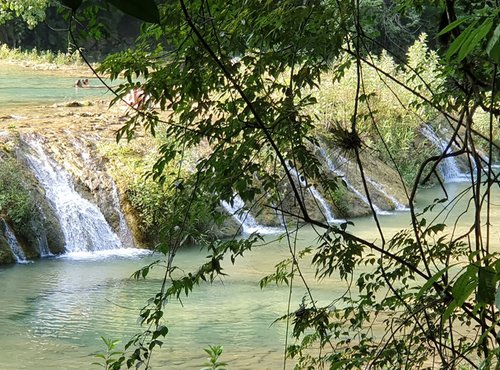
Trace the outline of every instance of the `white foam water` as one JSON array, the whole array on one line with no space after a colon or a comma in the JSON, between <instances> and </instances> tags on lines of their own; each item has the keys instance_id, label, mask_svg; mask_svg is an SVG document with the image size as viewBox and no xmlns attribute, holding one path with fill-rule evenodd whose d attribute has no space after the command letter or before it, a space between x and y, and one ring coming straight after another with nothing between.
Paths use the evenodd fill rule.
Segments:
<instances>
[{"instance_id":1,"label":"white foam water","mask_svg":"<svg viewBox=\"0 0 500 370\"><path fill-rule=\"evenodd\" d=\"M26 153L26 159L33 173L45 191L46 197L53 208L59 220L65 241L65 248L67 252L80 252L115 249L122 248L122 244L118 237L112 230L98 207L82 197L75 189L70 175L46 154L40 142L35 140L26 141L34 153Z\"/></svg>"},{"instance_id":2,"label":"white foam water","mask_svg":"<svg viewBox=\"0 0 500 370\"><path fill-rule=\"evenodd\" d=\"M460 170L457 162L454 157L448 157L443 159L438 167L443 177L444 181L449 183L454 182L465 182L470 180L470 176ZM444 154L448 154L452 151L450 147L447 151L446 149L448 145L447 141L437 136L437 135L430 125L424 124L421 128L422 134L439 150Z\"/></svg>"},{"instance_id":3,"label":"white foam water","mask_svg":"<svg viewBox=\"0 0 500 370\"><path fill-rule=\"evenodd\" d=\"M66 259L78 261L89 261L106 259L115 258L134 258L142 256L151 255L153 252L150 250L134 248L123 248L119 249L98 250L94 251L81 251L69 252L55 257L61 259Z\"/></svg>"},{"instance_id":4,"label":"white foam water","mask_svg":"<svg viewBox=\"0 0 500 370\"><path fill-rule=\"evenodd\" d=\"M17 263L27 263L30 261L27 261L26 257L13 231L5 221L3 221L4 229L4 235L11 250L15 258Z\"/></svg>"},{"instance_id":5,"label":"white foam water","mask_svg":"<svg viewBox=\"0 0 500 370\"><path fill-rule=\"evenodd\" d=\"M290 174L296 179L302 188L306 189L321 206L323 214L326 220L329 224L336 223L340 223L346 221L342 219L337 219L334 215L329 204L328 203L315 187L307 183L307 179L302 175L297 172L293 167L289 167Z\"/></svg>"},{"instance_id":6,"label":"white foam water","mask_svg":"<svg viewBox=\"0 0 500 370\"><path fill-rule=\"evenodd\" d=\"M318 146L318 150L325 161L328 168L331 171L341 178L349 190L355 194L355 195L367 205L370 206L370 203L367 196L356 189L347 179L344 173L337 168L329 157L325 150ZM386 211L381 209L375 204L372 201L372 206L376 214L383 215L389 215L393 213ZM347 159L340 157L343 162L347 162Z\"/></svg>"},{"instance_id":7,"label":"white foam water","mask_svg":"<svg viewBox=\"0 0 500 370\"><path fill-rule=\"evenodd\" d=\"M235 195L232 200L232 204L225 201L221 201L221 204L226 210L241 226L243 234L250 234L255 233L263 235L275 234L279 234L283 232L283 228L274 227L270 227L259 224L256 220L245 208L244 202L239 195Z\"/></svg>"}]
</instances>

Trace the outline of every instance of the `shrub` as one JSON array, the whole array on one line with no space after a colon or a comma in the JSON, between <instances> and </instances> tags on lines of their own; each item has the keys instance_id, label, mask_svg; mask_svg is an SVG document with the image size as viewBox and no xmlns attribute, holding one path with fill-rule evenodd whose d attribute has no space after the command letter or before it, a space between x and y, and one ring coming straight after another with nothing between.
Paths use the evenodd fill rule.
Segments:
<instances>
[{"instance_id":1,"label":"shrub","mask_svg":"<svg viewBox=\"0 0 500 370\"><path fill-rule=\"evenodd\" d=\"M438 114L426 104L422 104L410 91L391 81L373 68L364 65L361 71L362 76L357 123L358 131L365 145L375 150L380 159L387 163L393 163L389 153L397 153L394 159L406 182L411 184L419 165L430 152L420 145L418 129L421 123L434 121ZM444 82L438 58L435 52L429 50L426 44L426 35L421 35L407 53L408 67L402 68L386 53L376 56L367 57L373 65L390 74L425 96L431 97L429 88L438 95ZM342 71L342 76L337 75L337 66L332 66L331 72L324 76L316 97L318 101L314 112L319 119L317 126L319 131L327 132L332 125L347 128L351 125L353 106L356 94L356 83L357 73L356 66L353 62L348 69ZM340 63L349 63L347 59Z\"/></svg>"},{"instance_id":2,"label":"shrub","mask_svg":"<svg viewBox=\"0 0 500 370\"><path fill-rule=\"evenodd\" d=\"M24 171L18 163L14 160L10 159L0 160L0 217L9 220L15 231L21 231L26 228L30 220L36 212L36 208L34 199L27 185L28 181L24 175ZM11 174L17 174L15 177Z\"/></svg>"}]
</instances>

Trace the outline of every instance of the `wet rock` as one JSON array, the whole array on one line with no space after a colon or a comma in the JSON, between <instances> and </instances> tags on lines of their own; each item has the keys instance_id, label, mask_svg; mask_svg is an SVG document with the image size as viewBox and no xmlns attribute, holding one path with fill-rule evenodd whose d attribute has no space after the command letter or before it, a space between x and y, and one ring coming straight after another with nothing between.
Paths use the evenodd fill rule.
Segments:
<instances>
[{"instance_id":1,"label":"wet rock","mask_svg":"<svg viewBox=\"0 0 500 370\"><path fill-rule=\"evenodd\" d=\"M213 233L216 238L224 239L225 238L231 238L240 235L242 231L241 225L238 221L231 217L227 217L223 222L221 226L214 229ZM225 211L220 207L218 210L225 213Z\"/></svg>"},{"instance_id":2,"label":"wet rock","mask_svg":"<svg viewBox=\"0 0 500 370\"><path fill-rule=\"evenodd\" d=\"M14 263L16 262L15 257L12 252L4 236L0 232L0 264L9 264Z\"/></svg>"}]
</instances>

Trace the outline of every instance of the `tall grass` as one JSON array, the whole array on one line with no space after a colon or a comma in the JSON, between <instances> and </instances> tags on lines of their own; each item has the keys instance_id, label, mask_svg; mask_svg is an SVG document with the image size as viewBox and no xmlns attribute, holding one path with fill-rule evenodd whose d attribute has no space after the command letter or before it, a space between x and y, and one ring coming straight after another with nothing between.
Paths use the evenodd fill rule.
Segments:
<instances>
[{"instance_id":1,"label":"tall grass","mask_svg":"<svg viewBox=\"0 0 500 370\"><path fill-rule=\"evenodd\" d=\"M0 44L0 60L11 61L18 61L29 62L37 64L47 64L62 65L66 66L75 65L80 66L84 64L78 52L68 53L39 50L35 48L31 50L23 50L19 48L11 48L5 44Z\"/></svg>"},{"instance_id":2,"label":"tall grass","mask_svg":"<svg viewBox=\"0 0 500 370\"><path fill-rule=\"evenodd\" d=\"M423 123L432 124L438 131L444 121L439 112L407 89L393 81L376 69L381 70L403 83L429 100L445 96L443 92L447 82L438 54L427 47L426 36L422 35L408 51L405 65L396 61L387 54L366 57L377 69L362 63L359 73L360 79L357 121L358 132L366 148L373 149L374 154L387 163L391 163L393 158L407 183L412 183L420 164L436 149L424 141L419 128ZM349 66L343 70L340 63L333 66L330 73L323 76L320 88L315 95L318 102L313 113L318 117L317 127L320 135L331 136L338 132L339 127L350 130L357 88L358 69L354 63L344 60ZM476 129L487 134L488 116L478 109L476 116ZM450 101L435 101L443 106L452 106Z\"/></svg>"}]
</instances>

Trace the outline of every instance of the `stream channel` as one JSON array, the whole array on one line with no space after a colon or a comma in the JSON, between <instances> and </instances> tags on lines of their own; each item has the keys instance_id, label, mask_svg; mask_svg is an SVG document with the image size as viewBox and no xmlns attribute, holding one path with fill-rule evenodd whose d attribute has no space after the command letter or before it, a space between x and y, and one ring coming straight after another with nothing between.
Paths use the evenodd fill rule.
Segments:
<instances>
[{"instance_id":1,"label":"stream channel","mask_svg":"<svg viewBox=\"0 0 500 370\"><path fill-rule=\"evenodd\" d=\"M142 329L137 323L139 311L161 286L161 269L154 270L146 280L134 280L129 277L133 272L160 257L133 248L106 253L79 253L53 258L44 258L31 263L0 267L0 369L96 369L94 353L106 350L100 336L122 340L122 344ZM230 369L283 369L283 355L286 330L284 322L273 323L275 319L286 313L289 289L285 287L269 286L261 291L258 281L264 276L273 272L275 264L289 256L287 244L283 241L272 241L276 236L266 235L265 240L270 242L256 248L232 265L228 262L222 267L229 276L217 280L212 284L202 284L180 302L170 302L165 309L166 324L170 330L161 350L154 354L153 368L170 369L200 369L207 360L203 349L211 345L224 345L224 351L221 360L228 362ZM9 104L31 104L44 100L28 88L18 96L15 86L26 86L29 82L18 75L6 76L0 72L0 105L6 96L14 95ZM319 283L313 281L313 271L305 269L305 273L310 279L312 292L319 304L327 305L346 290L346 283L334 277ZM74 97L73 77L64 78L56 97L52 96L54 89L44 85L60 86L51 78L42 76L35 85L55 102ZM379 216L387 238L410 225L409 212L396 211L391 214ZM207 254L193 246L184 249L178 254L176 264L185 271L193 271ZM372 217L354 219L356 235L372 240L380 240ZM297 239L298 250L308 246L315 246L318 236L312 228L304 227L299 233ZM437 189L420 190L417 207L422 207L443 194ZM493 219L492 240L498 246L499 236L500 206L492 206ZM297 280L292 293L292 308L296 310L306 290ZM455 233L463 232L471 226L472 215L462 217ZM465 183L449 183L448 188L450 198L465 188ZM463 199L450 214L449 221L465 209L466 203ZM440 205L432 211L435 216L444 206ZM293 361L289 361L287 368L293 368Z\"/></svg>"}]
</instances>

